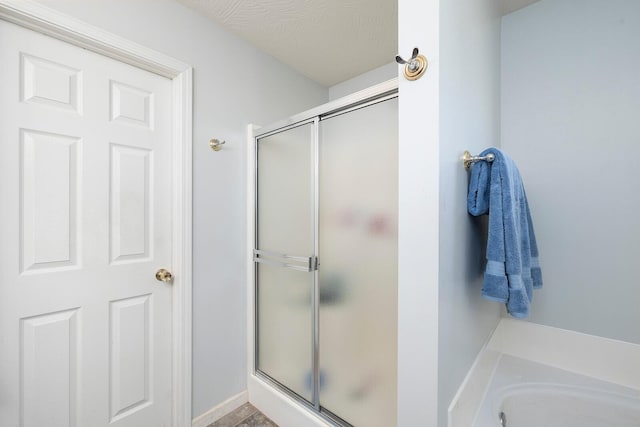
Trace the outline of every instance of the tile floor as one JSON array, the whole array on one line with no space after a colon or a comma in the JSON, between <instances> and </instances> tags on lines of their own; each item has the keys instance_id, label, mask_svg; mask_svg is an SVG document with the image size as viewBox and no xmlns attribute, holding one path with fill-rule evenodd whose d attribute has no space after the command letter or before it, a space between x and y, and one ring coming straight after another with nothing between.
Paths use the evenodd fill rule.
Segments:
<instances>
[{"instance_id":1,"label":"tile floor","mask_svg":"<svg viewBox=\"0 0 640 427\"><path fill-rule=\"evenodd\" d=\"M209 425L208 427L278 427L276 424L259 411L254 406L249 403L245 403L244 405L220 419Z\"/></svg>"}]
</instances>

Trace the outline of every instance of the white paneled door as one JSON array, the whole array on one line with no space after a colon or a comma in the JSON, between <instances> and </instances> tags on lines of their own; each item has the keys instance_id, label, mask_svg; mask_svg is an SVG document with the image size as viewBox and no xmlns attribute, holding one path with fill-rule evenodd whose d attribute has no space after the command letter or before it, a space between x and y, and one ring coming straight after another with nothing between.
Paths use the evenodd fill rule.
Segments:
<instances>
[{"instance_id":1,"label":"white paneled door","mask_svg":"<svg viewBox=\"0 0 640 427\"><path fill-rule=\"evenodd\" d=\"M167 79L0 20L0 426L5 427L168 427L171 422L171 310L171 282L160 282L154 277L159 268L171 269L171 81Z\"/></svg>"}]
</instances>

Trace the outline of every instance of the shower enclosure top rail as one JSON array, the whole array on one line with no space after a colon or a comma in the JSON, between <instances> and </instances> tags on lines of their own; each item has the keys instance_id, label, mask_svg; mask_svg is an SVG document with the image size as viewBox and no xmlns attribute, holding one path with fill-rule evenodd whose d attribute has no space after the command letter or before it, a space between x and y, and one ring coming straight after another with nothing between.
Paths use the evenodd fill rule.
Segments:
<instances>
[{"instance_id":1,"label":"shower enclosure top rail","mask_svg":"<svg viewBox=\"0 0 640 427\"><path fill-rule=\"evenodd\" d=\"M339 112L344 112L344 110L381 99L388 95L397 96L398 86L398 79L394 78L387 81L355 93L292 116L287 119L279 121L255 130L254 134L254 138L262 138L275 131L279 131L284 128L294 125L299 125L316 117L325 118Z\"/></svg>"}]
</instances>

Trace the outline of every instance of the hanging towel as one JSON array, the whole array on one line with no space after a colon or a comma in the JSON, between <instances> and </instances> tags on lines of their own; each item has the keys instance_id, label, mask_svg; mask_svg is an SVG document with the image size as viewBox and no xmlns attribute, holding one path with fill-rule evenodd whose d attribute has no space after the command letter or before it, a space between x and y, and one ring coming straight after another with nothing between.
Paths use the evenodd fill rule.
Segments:
<instances>
[{"instance_id":1,"label":"hanging towel","mask_svg":"<svg viewBox=\"0 0 640 427\"><path fill-rule=\"evenodd\" d=\"M489 214L489 226L486 258L487 258L482 295L487 299L505 303L510 315L517 318L524 318L528 316L534 288L542 288L542 277L534 231L529 208L521 177L514 161L498 149L493 147L483 151L480 155L485 156L491 152L496 156L493 162L480 161L472 167L467 203L469 214L476 216Z\"/></svg>"}]
</instances>

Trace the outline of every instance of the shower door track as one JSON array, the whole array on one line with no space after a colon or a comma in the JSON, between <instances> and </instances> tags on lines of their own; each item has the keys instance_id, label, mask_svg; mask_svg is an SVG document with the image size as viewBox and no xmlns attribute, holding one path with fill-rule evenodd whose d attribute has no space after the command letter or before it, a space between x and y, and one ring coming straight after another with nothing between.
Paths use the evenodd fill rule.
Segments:
<instances>
[{"instance_id":1,"label":"shower door track","mask_svg":"<svg viewBox=\"0 0 640 427\"><path fill-rule=\"evenodd\" d=\"M259 378L294 400L300 405L318 415L325 421L337 427L354 427L354 426L330 411L321 407L318 409L310 402L301 397L289 388L262 371L255 369L255 375Z\"/></svg>"},{"instance_id":2,"label":"shower door track","mask_svg":"<svg viewBox=\"0 0 640 427\"><path fill-rule=\"evenodd\" d=\"M319 121L347 113L398 97L398 83L396 78L364 90L328 103L251 132L252 155L250 161L253 165L249 182L253 184L253 208L248 211L253 217L252 225L253 233L249 282L251 299L249 312L254 321L249 323L250 342L254 347L249 351L250 373L294 400L299 404L332 425L340 427L353 427L351 424L320 405L319 320L319 292L317 260L319 249L318 245L319 225L318 221L319 201ZM254 254L258 249L258 139L277 134L312 122L314 126L312 149L314 155L313 176L314 222L313 220L314 255L317 264L315 269L308 271L314 274L311 297L312 313L312 375L313 379L312 390L312 403L258 368L259 353L258 320L258 278L257 271L259 263L254 259Z\"/></svg>"}]
</instances>

